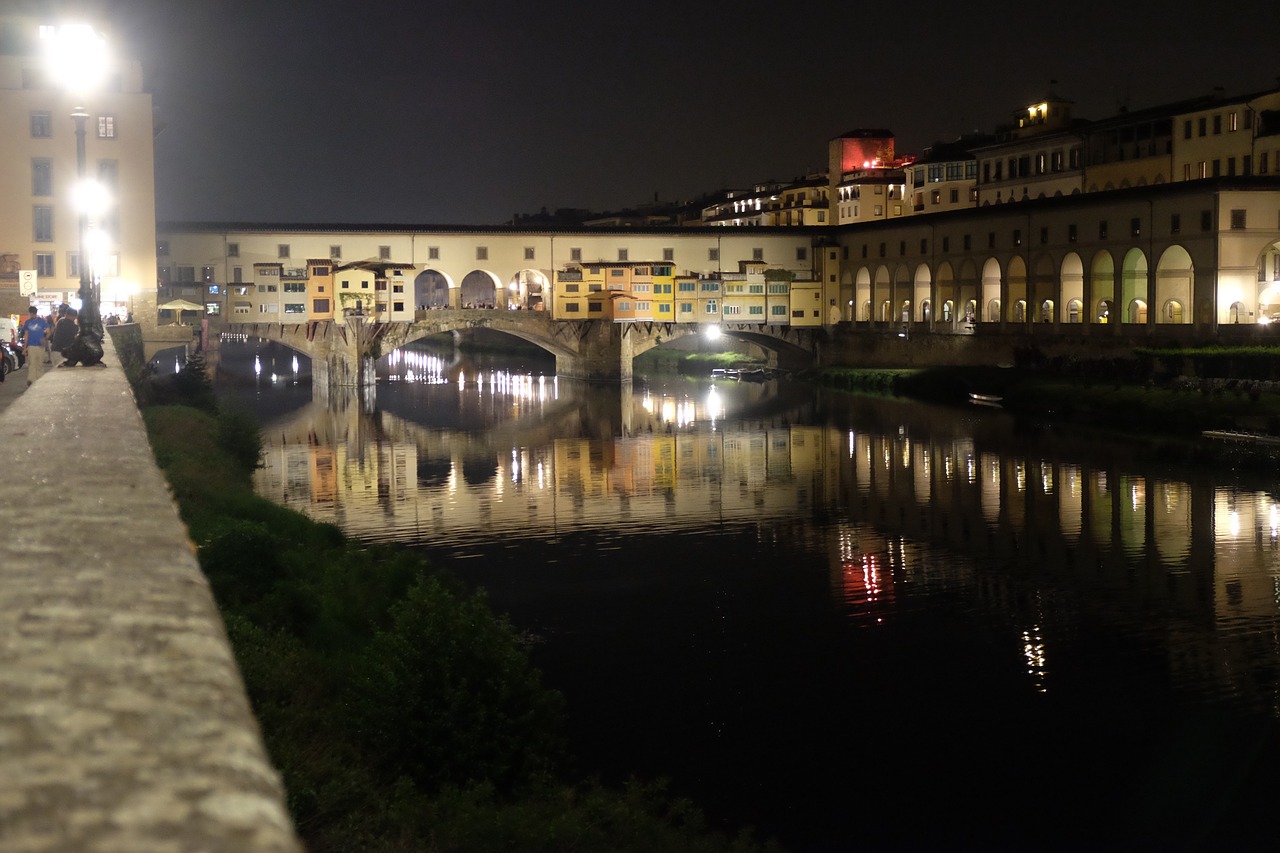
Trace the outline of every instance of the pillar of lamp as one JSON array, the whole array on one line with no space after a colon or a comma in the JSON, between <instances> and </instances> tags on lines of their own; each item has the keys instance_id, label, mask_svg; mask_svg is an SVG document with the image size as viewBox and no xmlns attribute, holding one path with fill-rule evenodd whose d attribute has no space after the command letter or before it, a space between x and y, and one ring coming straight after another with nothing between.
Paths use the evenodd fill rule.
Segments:
<instances>
[{"instance_id":1,"label":"pillar of lamp","mask_svg":"<svg viewBox=\"0 0 1280 853\"><path fill-rule=\"evenodd\" d=\"M104 332L88 248L89 217L87 199L81 198L78 223L79 233L79 296L81 303L78 317L79 327L76 340L63 354L66 359L65 366L83 365L90 366L100 364L104 353L103 340ZM86 179L86 122L88 114L83 107L77 107L72 116L75 123L77 167L77 177L83 191Z\"/></svg>"}]
</instances>

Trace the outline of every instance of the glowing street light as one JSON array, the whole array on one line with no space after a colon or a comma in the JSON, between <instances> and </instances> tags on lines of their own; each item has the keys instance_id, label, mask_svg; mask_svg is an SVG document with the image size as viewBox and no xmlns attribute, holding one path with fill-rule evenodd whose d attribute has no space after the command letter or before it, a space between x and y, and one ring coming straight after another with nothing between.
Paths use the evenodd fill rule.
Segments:
<instances>
[{"instance_id":1,"label":"glowing street light","mask_svg":"<svg viewBox=\"0 0 1280 853\"><path fill-rule=\"evenodd\" d=\"M87 180L85 136L88 113L83 105L86 95L98 85L107 69L108 59L104 40L88 24L71 24L41 32L46 39L47 54L50 70L79 104L71 114L75 127L76 138L79 251L79 296L81 303L78 334L74 344L64 352L67 365L91 366L101 363L103 352L103 328L92 268L89 228L90 207L104 200L101 190L94 191Z\"/></svg>"}]
</instances>

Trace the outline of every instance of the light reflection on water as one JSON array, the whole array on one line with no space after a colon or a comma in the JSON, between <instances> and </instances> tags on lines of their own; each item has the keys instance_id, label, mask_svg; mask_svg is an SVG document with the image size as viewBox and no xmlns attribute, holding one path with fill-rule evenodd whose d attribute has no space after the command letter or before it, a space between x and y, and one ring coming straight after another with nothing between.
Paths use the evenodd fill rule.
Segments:
<instances>
[{"instance_id":1,"label":"light reflection on water","mask_svg":"<svg viewBox=\"0 0 1280 853\"><path fill-rule=\"evenodd\" d=\"M719 819L762 827L799 851L954 846L961 825L967 846L1045 850L1103 839L1179 849L1191 838L1246 849L1274 828L1260 804L1280 793L1276 741L1280 683L1280 513L1274 493L1221 471L1146 469L1131 449L1098 447L1050 430L1028 436L996 412L955 411L824 393L787 385L652 379L632 389L592 389L530 373L405 358L370 399L318 399L268 423L259 492L366 540L404 542L480 586L517 625L545 639L534 657L571 701L575 746L604 777L665 775Z\"/></svg>"}]
</instances>

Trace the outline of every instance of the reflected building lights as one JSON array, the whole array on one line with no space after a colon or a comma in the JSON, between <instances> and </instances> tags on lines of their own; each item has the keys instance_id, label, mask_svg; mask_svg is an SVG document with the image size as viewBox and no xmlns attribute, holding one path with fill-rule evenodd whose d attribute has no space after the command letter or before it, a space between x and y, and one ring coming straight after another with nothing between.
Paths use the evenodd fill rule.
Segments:
<instances>
[{"instance_id":1,"label":"reflected building lights","mask_svg":"<svg viewBox=\"0 0 1280 853\"><path fill-rule=\"evenodd\" d=\"M1036 625L1022 633L1023 652L1027 668L1027 673L1031 678L1038 692L1047 693L1046 677L1047 673L1047 652L1040 625Z\"/></svg>"}]
</instances>

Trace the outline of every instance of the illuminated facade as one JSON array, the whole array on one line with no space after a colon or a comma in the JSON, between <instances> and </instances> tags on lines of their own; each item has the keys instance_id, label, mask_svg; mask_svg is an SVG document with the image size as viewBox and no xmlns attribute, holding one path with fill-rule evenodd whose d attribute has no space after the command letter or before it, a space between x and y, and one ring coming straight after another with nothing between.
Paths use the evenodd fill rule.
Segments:
<instances>
[{"instance_id":1,"label":"illuminated facade","mask_svg":"<svg viewBox=\"0 0 1280 853\"><path fill-rule=\"evenodd\" d=\"M833 224L840 225L896 219L913 213L906 199L906 176L903 168L914 158L896 158L893 134L887 130L855 130L831 140L828 147L828 177L830 185L829 195L834 209Z\"/></svg>"},{"instance_id":2,"label":"illuminated facade","mask_svg":"<svg viewBox=\"0 0 1280 853\"><path fill-rule=\"evenodd\" d=\"M0 211L0 314L23 313L34 302L45 309L66 302L77 306L80 281L79 211L72 197L77 181L76 133L72 113L77 106L86 108L86 174L105 189L106 209L90 220L90 229L105 236L102 255L91 271L99 280L103 313L135 313L140 321L155 322L156 238L152 111L151 96L142 89L142 71L139 62L119 57L110 58L103 85L81 98L60 89L43 54L50 22L30 17L0 15L0 129L0 194L7 202ZM35 270L37 291L33 297L20 293L18 270Z\"/></svg>"}]
</instances>

